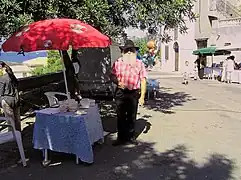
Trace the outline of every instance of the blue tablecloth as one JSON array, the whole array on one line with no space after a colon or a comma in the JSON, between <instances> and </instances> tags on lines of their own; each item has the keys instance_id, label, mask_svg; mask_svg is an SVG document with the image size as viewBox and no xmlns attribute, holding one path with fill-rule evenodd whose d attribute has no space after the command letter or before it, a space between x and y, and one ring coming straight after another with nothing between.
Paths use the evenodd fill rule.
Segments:
<instances>
[{"instance_id":1,"label":"blue tablecloth","mask_svg":"<svg viewBox=\"0 0 241 180\"><path fill-rule=\"evenodd\" d=\"M93 154L92 147L93 143L99 140L103 140L103 129L97 104L96 106L89 108L86 115L77 115L73 112L52 114L48 114L41 111L36 111L36 120L34 126L33 141L35 149L49 149L53 151L75 154L81 161L89 163L93 163Z\"/></svg>"},{"instance_id":2,"label":"blue tablecloth","mask_svg":"<svg viewBox=\"0 0 241 180\"><path fill-rule=\"evenodd\" d=\"M147 90L151 91L152 90L158 90L159 88L159 81L155 79L148 79L147 82Z\"/></svg>"}]
</instances>

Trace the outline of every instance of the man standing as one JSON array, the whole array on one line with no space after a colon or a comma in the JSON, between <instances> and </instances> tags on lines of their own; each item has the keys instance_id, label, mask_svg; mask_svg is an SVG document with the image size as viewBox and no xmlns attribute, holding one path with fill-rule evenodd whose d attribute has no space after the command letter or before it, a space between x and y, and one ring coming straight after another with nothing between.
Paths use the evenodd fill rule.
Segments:
<instances>
[{"instance_id":1,"label":"man standing","mask_svg":"<svg viewBox=\"0 0 241 180\"><path fill-rule=\"evenodd\" d=\"M227 74L227 83L232 83L232 77L234 70L235 65L234 61L235 57L233 56L231 56L226 59L228 59L227 62L227 70L226 68Z\"/></svg>"},{"instance_id":2,"label":"man standing","mask_svg":"<svg viewBox=\"0 0 241 180\"><path fill-rule=\"evenodd\" d=\"M227 65L228 59L226 59L223 61L222 68L222 73L221 82L226 82L227 80Z\"/></svg>"},{"instance_id":3,"label":"man standing","mask_svg":"<svg viewBox=\"0 0 241 180\"><path fill-rule=\"evenodd\" d=\"M194 64L194 71L193 69L194 76L194 80L197 80L198 78L198 68L197 61L195 61Z\"/></svg>"},{"instance_id":4,"label":"man standing","mask_svg":"<svg viewBox=\"0 0 241 180\"><path fill-rule=\"evenodd\" d=\"M136 54L139 48L134 45L133 41L127 39L125 45L119 48L123 51L122 57L116 60L112 68L111 80L118 86L115 93L115 99L117 107L117 123L118 135L117 139L113 144L114 146L121 145L129 142L130 143L137 144L137 141L135 139L135 123L137 114L138 104L138 99L140 105L143 105L146 91L146 83L147 73L143 62L138 60Z\"/></svg>"}]
</instances>

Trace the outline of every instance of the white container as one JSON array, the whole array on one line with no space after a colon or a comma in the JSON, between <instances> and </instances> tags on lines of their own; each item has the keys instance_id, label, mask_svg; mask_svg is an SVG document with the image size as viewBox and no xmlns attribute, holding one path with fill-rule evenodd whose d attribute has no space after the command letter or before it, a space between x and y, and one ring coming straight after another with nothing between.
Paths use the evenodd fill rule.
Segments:
<instances>
[{"instance_id":1,"label":"white container","mask_svg":"<svg viewBox=\"0 0 241 180\"><path fill-rule=\"evenodd\" d=\"M76 111L78 108L78 102L73 99L70 99L68 102L68 109L71 111Z\"/></svg>"},{"instance_id":2,"label":"white container","mask_svg":"<svg viewBox=\"0 0 241 180\"><path fill-rule=\"evenodd\" d=\"M73 111L72 112L77 110L78 109L78 105L76 106L69 106L68 110L69 108L69 111Z\"/></svg>"},{"instance_id":3,"label":"white container","mask_svg":"<svg viewBox=\"0 0 241 180\"><path fill-rule=\"evenodd\" d=\"M89 99L90 105L91 106L95 106L95 100L93 99Z\"/></svg>"},{"instance_id":4,"label":"white container","mask_svg":"<svg viewBox=\"0 0 241 180\"><path fill-rule=\"evenodd\" d=\"M86 98L83 98L80 102L82 108L89 108L90 106L90 100Z\"/></svg>"},{"instance_id":5,"label":"white container","mask_svg":"<svg viewBox=\"0 0 241 180\"><path fill-rule=\"evenodd\" d=\"M62 112L66 112L67 110L67 106L63 104L59 106L59 111Z\"/></svg>"}]
</instances>

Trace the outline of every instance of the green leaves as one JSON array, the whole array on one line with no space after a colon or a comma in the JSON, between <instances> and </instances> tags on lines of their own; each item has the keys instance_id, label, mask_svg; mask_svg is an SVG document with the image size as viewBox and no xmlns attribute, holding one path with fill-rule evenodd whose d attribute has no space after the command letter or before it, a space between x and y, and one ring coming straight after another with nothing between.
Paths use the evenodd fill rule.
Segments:
<instances>
[{"instance_id":1,"label":"green leaves","mask_svg":"<svg viewBox=\"0 0 241 180\"><path fill-rule=\"evenodd\" d=\"M149 49L147 47L148 39L146 38L138 38L140 39L135 39L134 42L137 47L139 47L139 52L142 57L147 51Z\"/></svg>"},{"instance_id":2,"label":"green leaves","mask_svg":"<svg viewBox=\"0 0 241 180\"><path fill-rule=\"evenodd\" d=\"M51 73L59 71L63 69L63 66L61 60L60 55L58 51L48 51L47 60L47 65L43 67L39 67L35 68L32 72L32 75L40 75L44 74Z\"/></svg>"},{"instance_id":3,"label":"green leaves","mask_svg":"<svg viewBox=\"0 0 241 180\"><path fill-rule=\"evenodd\" d=\"M113 37L117 37L123 33L125 28L130 26L142 29L148 29L150 33L155 33L160 26L164 26L166 30L178 27L181 33L185 33L187 29L186 27L185 20L195 20L195 14L191 11L193 10L194 0L80 0L82 1L74 0L65 1L59 0L1 0L0 5L0 35L8 35L14 32L21 26L32 21L36 21L49 18L63 17L70 18L79 19L93 26L102 32Z\"/></svg>"}]
</instances>

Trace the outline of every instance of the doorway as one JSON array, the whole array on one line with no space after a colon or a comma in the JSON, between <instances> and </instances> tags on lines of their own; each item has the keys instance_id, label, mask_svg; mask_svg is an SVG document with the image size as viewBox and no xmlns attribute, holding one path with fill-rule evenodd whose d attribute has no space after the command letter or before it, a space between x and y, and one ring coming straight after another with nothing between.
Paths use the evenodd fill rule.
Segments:
<instances>
[{"instance_id":1,"label":"doorway","mask_svg":"<svg viewBox=\"0 0 241 180\"><path fill-rule=\"evenodd\" d=\"M200 79L203 79L204 75L204 68L206 64L207 60L206 56L199 56L198 67L198 74ZM208 47L207 46L207 44L208 38L204 38L200 39L196 39L197 49L204 48Z\"/></svg>"}]
</instances>

